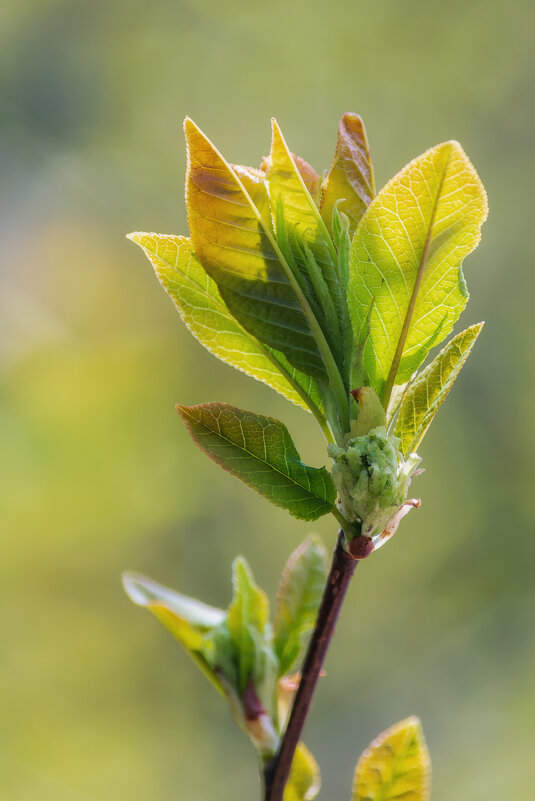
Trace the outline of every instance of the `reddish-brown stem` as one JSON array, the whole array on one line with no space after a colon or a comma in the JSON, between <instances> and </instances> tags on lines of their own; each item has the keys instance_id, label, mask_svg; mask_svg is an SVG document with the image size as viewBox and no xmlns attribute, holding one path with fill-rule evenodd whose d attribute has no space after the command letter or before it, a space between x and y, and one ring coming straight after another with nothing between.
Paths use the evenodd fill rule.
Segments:
<instances>
[{"instance_id":1,"label":"reddish-brown stem","mask_svg":"<svg viewBox=\"0 0 535 801\"><path fill-rule=\"evenodd\" d=\"M324 591L315 626L302 669L302 677L295 697L288 724L277 753L264 769L264 801L282 801L285 786L287 782L296 748L299 742L320 673L324 662L346 592L358 562L344 550L344 534L340 530L330 571Z\"/></svg>"}]
</instances>

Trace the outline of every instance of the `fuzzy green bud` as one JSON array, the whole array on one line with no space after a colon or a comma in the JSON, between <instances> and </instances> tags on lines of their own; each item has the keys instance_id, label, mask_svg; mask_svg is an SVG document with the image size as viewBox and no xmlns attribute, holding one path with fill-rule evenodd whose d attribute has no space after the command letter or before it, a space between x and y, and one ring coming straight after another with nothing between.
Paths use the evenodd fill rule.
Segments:
<instances>
[{"instance_id":1,"label":"fuzzy green bud","mask_svg":"<svg viewBox=\"0 0 535 801\"><path fill-rule=\"evenodd\" d=\"M419 502L406 500L412 476L421 459L415 454L411 454L405 459L399 449L400 439L388 434L384 425L373 428L366 434L348 439L344 447L329 445L329 454L333 460L332 477L339 493L343 512L349 521L361 521L363 536L371 538L376 548L381 542L381 537L388 531L388 537L393 533L389 524L401 517L400 512L407 505L416 506Z\"/></svg>"}]
</instances>

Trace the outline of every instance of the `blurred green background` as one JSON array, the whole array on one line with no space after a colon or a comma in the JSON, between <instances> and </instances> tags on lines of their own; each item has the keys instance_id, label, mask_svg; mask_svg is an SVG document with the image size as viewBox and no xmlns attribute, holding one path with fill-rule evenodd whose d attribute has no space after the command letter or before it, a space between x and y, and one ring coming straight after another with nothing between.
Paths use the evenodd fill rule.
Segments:
<instances>
[{"instance_id":1,"label":"blurred green background","mask_svg":"<svg viewBox=\"0 0 535 801\"><path fill-rule=\"evenodd\" d=\"M173 403L222 400L279 417L289 426L304 458L319 466L326 458L312 419L268 389L214 360L186 333L140 251L123 238L132 229L185 233L183 117L189 113L232 161L256 165L269 148L269 117L276 115L292 148L320 169L331 162L338 118L346 110L360 111L366 120L379 185L425 148L448 138L460 139L487 186L491 211L480 246L465 264L472 300L461 322L488 321L470 362L421 450L427 471L417 482L423 508L410 516L390 545L360 567L353 584L305 735L322 766L325 801L348 799L354 761L364 746L386 726L413 712L423 718L434 765L433 801L527 799L532 797L535 696L534 486L533 229L535 6L530 2L346 0L255 3L250 0L8 0L0 6L0 251L0 515L1 521L0 798L10 801L232 801L258 798L253 750L231 722L223 704L155 619L131 605L119 585L123 568L135 569L219 606L230 600L230 560L241 551L272 598L286 556L311 529L260 499L197 452L174 413ZM335 540L334 524L325 518L314 526L330 547Z\"/></svg>"}]
</instances>

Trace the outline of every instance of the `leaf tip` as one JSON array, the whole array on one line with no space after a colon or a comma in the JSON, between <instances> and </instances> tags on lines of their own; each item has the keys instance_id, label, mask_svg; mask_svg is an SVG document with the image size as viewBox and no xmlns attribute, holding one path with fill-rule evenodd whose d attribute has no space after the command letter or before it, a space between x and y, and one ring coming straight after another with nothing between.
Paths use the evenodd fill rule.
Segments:
<instances>
[{"instance_id":1,"label":"leaf tip","mask_svg":"<svg viewBox=\"0 0 535 801\"><path fill-rule=\"evenodd\" d=\"M150 602L150 596L145 585L147 580L142 576L133 572L125 571L122 575L122 581L123 587L127 595L133 603L139 606L147 606Z\"/></svg>"}]
</instances>

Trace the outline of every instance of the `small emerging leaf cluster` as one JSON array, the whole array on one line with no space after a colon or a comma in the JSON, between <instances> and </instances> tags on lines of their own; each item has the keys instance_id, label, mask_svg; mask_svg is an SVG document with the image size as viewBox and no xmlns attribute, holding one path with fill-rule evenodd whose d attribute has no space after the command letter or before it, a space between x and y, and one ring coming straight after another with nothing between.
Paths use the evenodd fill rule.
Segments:
<instances>
[{"instance_id":1,"label":"small emerging leaf cluster","mask_svg":"<svg viewBox=\"0 0 535 801\"><path fill-rule=\"evenodd\" d=\"M150 610L177 639L218 692L227 699L232 715L242 730L247 733L264 761L269 760L276 752L298 682L298 670L315 620L326 577L325 550L321 541L310 535L292 554L282 574L279 586L273 621L270 620L269 603L265 594L256 584L247 562L241 556L233 563L233 599L226 610L210 606L165 587L141 575L124 574L124 587L133 602ZM297 758L294 780L307 783L307 792L312 786L319 790L319 773L314 758L302 743Z\"/></svg>"},{"instance_id":2,"label":"small emerging leaf cluster","mask_svg":"<svg viewBox=\"0 0 535 801\"><path fill-rule=\"evenodd\" d=\"M360 115L347 113L341 118L333 163L322 179L306 161L291 152L277 124L273 119L271 151L258 168L230 164L189 118L184 124L188 154L186 197L190 237L137 233L129 237L142 247L188 328L208 350L231 365L264 382L316 416L334 461L333 472L304 465L286 427L280 421L221 403L177 407L195 442L217 463L294 516L307 521L332 512L345 530L350 552L356 557L366 555L392 536L401 517L419 502L406 496L419 459L414 453L463 365L481 329L481 323L457 335L419 375L418 371L431 349L447 338L469 298L461 262L477 244L488 207L484 187L458 142L439 144L408 164L377 195L366 134ZM364 536L367 548L350 543Z\"/></svg>"}]
</instances>

